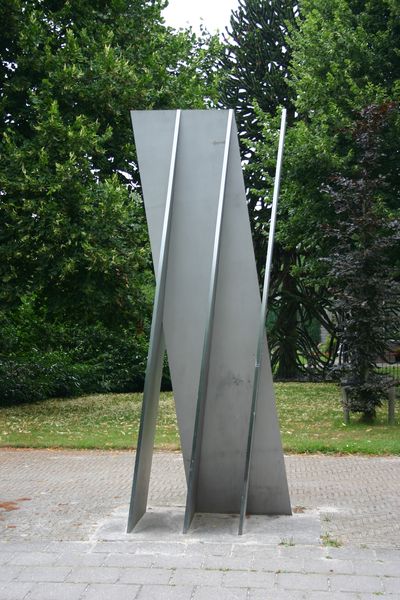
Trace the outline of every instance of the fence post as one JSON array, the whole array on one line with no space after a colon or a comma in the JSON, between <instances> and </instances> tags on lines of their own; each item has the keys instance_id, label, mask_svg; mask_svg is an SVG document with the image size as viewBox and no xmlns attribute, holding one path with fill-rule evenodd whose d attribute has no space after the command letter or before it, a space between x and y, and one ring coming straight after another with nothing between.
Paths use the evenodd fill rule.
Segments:
<instances>
[{"instance_id":1,"label":"fence post","mask_svg":"<svg viewBox=\"0 0 400 600\"><path fill-rule=\"evenodd\" d=\"M342 398L343 414L344 422L347 426L350 422L350 411L348 407L347 398L347 392L346 387L342 385L341 388Z\"/></svg>"},{"instance_id":2,"label":"fence post","mask_svg":"<svg viewBox=\"0 0 400 600\"><path fill-rule=\"evenodd\" d=\"M395 409L396 391L396 387L397 386L393 385L389 388L388 393L388 421L389 425L393 425L395 421Z\"/></svg>"}]
</instances>

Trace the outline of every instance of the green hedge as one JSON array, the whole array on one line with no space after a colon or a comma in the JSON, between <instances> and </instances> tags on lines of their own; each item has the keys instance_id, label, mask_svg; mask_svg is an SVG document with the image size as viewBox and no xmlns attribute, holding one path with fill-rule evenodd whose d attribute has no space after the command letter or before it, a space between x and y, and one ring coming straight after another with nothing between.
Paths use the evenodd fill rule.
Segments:
<instances>
[{"instance_id":1,"label":"green hedge","mask_svg":"<svg viewBox=\"0 0 400 600\"><path fill-rule=\"evenodd\" d=\"M77 324L49 323L39 314L33 314L29 307L25 306L11 316L0 315L0 404L31 402L50 397L65 397L96 392L120 392L141 391L143 387L148 347L148 328L138 331L131 327L112 330L100 323L90 326L82 326ZM167 370L163 380L164 389L171 388Z\"/></svg>"}]
</instances>

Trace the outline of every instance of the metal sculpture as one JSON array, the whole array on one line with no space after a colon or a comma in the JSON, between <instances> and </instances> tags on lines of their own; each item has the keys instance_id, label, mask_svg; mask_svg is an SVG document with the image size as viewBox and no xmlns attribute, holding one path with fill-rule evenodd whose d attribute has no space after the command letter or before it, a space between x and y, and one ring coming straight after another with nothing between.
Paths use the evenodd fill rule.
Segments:
<instances>
[{"instance_id":1,"label":"metal sculpture","mask_svg":"<svg viewBox=\"0 0 400 600\"><path fill-rule=\"evenodd\" d=\"M243 531L245 514L292 514L275 405L270 364L264 328L267 307L268 277L264 286L263 301L261 305L233 111L132 111L132 119L156 277L156 288L141 419L127 531L132 530L146 510L164 353L167 349L188 489L183 530L188 532L194 513L240 513L239 534ZM282 125L276 184L282 159L284 127ZM266 267L272 258L272 231ZM275 215L278 192L277 184L274 195Z\"/></svg>"}]
</instances>

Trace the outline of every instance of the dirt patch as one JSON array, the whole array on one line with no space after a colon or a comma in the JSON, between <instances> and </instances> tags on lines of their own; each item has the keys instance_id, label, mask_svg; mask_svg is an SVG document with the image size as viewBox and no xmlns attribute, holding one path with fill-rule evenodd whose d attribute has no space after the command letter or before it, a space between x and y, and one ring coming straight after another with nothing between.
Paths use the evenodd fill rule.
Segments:
<instances>
[{"instance_id":1,"label":"dirt patch","mask_svg":"<svg viewBox=\"0 0 400 600\"><path fill-rule=\"evenodd\" d=\"M25 498L20 498L14 501L0 501L0 510L4 510L5 512L9 512L21 509L20 504L21 502L25 502L31 500L31 498L27 498L23 497Z\"/></svg>"},{"instance_id":2,"label":"dirt patch","mask_svg":"<svg viewBox=\"0 0 400 600\"><path fill-rule=\"evenodd\" d=\"M20 507L17 502L11 501L0 501L0 509L5 510L3 511L10 512L16 510L18 510Z\"/></svg>"}]
</instances>

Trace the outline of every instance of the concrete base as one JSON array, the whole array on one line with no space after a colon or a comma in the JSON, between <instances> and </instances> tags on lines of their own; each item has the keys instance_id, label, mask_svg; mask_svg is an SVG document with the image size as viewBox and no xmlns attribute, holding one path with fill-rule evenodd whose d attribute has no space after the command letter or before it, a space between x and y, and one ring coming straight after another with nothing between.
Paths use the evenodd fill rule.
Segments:
<instances>
[{"instance_id":1,"label":"concrete base","mask_svg":"<svg viewBox=\"0 0 400 600\"><path fill-rule=\"evenodd\" d=\"M136 543L141 540L156 541L163 543L173 542L189 543L205 541L240 544L244 545L252 543L297 545L298 544L317 545L321 543L321 528L319 510L308 510L302 513L291 516L248 516L245 523L245 536L238 539L237 534L239 515L209 514L196 514L188 534L182 534L182 519L184 511L184 507L150 507L135 529L135 534L127 534L125 529L128 507L124 506L116 510L111 517L101 522L92 539L96 541L120 541Z\"/></svg>"}]
</instances>

